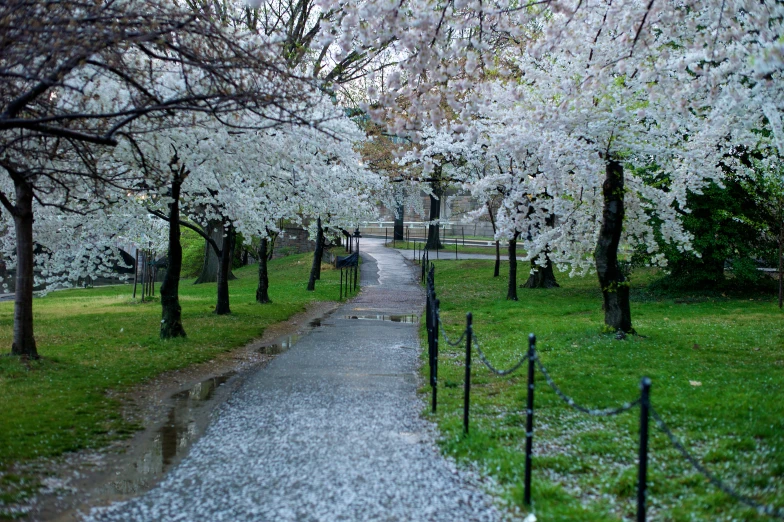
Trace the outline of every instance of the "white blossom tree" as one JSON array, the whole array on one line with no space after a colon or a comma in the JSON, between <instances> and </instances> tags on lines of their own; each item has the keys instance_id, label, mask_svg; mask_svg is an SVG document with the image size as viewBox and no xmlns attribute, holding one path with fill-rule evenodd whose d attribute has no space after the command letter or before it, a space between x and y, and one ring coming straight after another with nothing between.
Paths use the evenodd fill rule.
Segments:
<instances>
[{"instance_id":1,"label":"white blossom tree","mask_svg":"<svg viewBox=\"0 0 784 522\"><path fill-rule=\"evenodd\" d=\"M122 140L169 125L168 116L178 112L207 113L231 126L228 116L240 110L251 110L273 121L289 121L302 116L285 104L294 90L299 94L318 90L311 82L303 81L281 64L277 40L240 30L172 4L153 0L102 3L61 0L44 4L22 0L13 0L0 6L0 33L6 45L0 59L0 164L9 181L0 199L15 227L17 274L13 354L37 358L32 313L33 266L33 217L37 210L48 205L64 211L92 211L95 203L111 204L112 189L129 189L136 180L136 174L116 165L98 165L104 147L114 147Z\"/></svg>"}]
</instances>

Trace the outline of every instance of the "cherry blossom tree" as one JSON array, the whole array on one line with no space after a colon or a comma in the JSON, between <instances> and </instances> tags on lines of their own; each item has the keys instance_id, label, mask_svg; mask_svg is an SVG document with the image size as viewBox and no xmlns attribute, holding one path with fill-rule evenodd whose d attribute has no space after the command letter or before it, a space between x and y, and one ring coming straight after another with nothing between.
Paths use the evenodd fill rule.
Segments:
<instances>
[{"instance_id":1,"label":"cherry blossom tree","mask_svg":"<svg viewBox=\"0 0 784 522\"><path fill-rule=\"evenodd\" d=\"M450 108L470 136L478 119L494 122L498 154L520 164L533 157L538 174L519 177L519 188L509 193L509 212L499 217L499 224L513 234L535 225L541 233L524 243L530 257L548 250L552 261L571 264L573 272L596 270L604 296L606 324L614 330L633 332L628 295L628 283L619 265L619 247L647 244L653 263L666 262L655 247L653 222L662 222L656 234L686 250L691 246L678 221L676 211L687 212L685 194L698 191L707 180L720 179L720 150L727 150L737 109L752 98L773 128L781 105L771 99L780 70L782 6L748 1L704 5L694 2L647 2L630 0L619 2L546 1L523 5L490 4L477 2L406 2L407 10L380 2L355 4L356 20L382 20L382 28L369 31L366 21L353 25L355 33L373 42L395 37L407 51L401 60L401 73L391 80L375 116L394 119L393 131L402 133L445 123ZM660 169L658 185L640 173L641 167ZM529 214L526 198L535 198L535 211ZM545 220L555 215L558 225L549 228Z\"/></svg>"},{"instance_id":2,"label":"cherry blossom tree","mask_svg":"<svg viewBox=\"0 0 784 522\"><path fill-rule=\"evenodd\" d=\"M277 41L235 29L169 3L156 1L95 3L61 0L44 4L23 0L13 0L0 6L0 32L6 45L0 59L0 100L0 165L12 183L0 195L0 201L14 222L17 246L17 283L12 353L37 358L32 319L33 259L33 217L37 209L50 205L64 211L81 211L93 202L110 203L108 188L128 188L133 184L134 174L123 168L97 168L103 147L115 147L121 140L168 125L167 116L182 111L208 113L228 124L227 116L239 110L252 110L276 121L300 117L283 104L295 87L298 92L317 90L313 83L300 81L288 69L280 67Z\"/></svg>"}]
</instances>

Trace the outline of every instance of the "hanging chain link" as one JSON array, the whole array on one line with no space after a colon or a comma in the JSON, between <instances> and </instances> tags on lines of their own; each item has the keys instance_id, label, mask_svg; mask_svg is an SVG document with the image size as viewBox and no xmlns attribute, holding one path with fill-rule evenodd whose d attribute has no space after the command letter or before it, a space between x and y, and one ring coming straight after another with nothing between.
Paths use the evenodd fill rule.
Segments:
<instances>
[{"instance_id":1,"label":"hanging chain link","mask_svg":"<svg viewBox=\"0 0 784 522\"><path fill-rule=\"evenodd\" d=\"M784 510L775 508L773 505L764 505L752 499L733 490L705 468L694 456L690 454L651 405L650 412L659 429L666 434L672 444L676 449L696 470L707 478L709 482L717 488L737 501L756 510L760 514L784 520Z\"/></svg>"},{"instance_id":2,"label":"hanging chain link","mask_svg":"<svg viewBox=\"0 0 784 522\"><path fill-rule=\"evenodd\" d=\"M583 413L594 416L614 416L625 412L635 407L640 404L641 399L639 398L632 402L624 404L618 407L614 408L599 409L589 408L576 403L573 399L564 393L557 385L551 377L547 369L542 363L536 354L534 358L539 369L544 376L548 385L551 387L561 400L571 407Z\"/></svg>"},{"instance_id":3,"label":"hanging chain link","mask_svg":"<svg viewBox=\"0 0 784 522\"><path fill-rule=\"evenodd\" d=\"M442 336L449 346L457 346L461 344L465 338L466 333L465 329L457 340L453 341L450 340L446 333L439 313L437 317L438 322Z\"/></svg>"},{"instance_id":4,"label":"hanging chain link","mask_svg":"<svg viewBox=\"0 0 784 522\"><path fill-rule=\"evenodd\" d=\"M511 368L507 370L499 370L492 365L486 357L482 350L475 334L472 337L473 342L481 361L489 370L499 376L505 376L513 373L521 367L528 359L528 354L524 355L522 359Z\"/></svg>"}]
</instances>

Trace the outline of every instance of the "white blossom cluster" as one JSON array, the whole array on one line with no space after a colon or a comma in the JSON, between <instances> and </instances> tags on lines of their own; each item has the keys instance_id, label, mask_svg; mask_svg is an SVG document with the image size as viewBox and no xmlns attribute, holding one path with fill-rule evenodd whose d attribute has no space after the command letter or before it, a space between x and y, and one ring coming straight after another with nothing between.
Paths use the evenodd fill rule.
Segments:
<instances>
[{"instance_id":1,"label":"white blossom cluster","mask_svg":"<svg viewBox=\"0 0 784 522\"><path fill-rule=\"evenodd\" d=\"M528 4L458 0L444 4L425 0L397 3L367 0L340 3L356 23L340 28L356 41L382 42L392 38L400 43L400 71L387 77L385 89L370 94L378 96L372 114L391 122L391 131L419 136L423 146L405 160L421 162L426 171L435 162L451 163L453 176L482 200L502 195L497 218L499 238L520 236L530 259L547 249L549 258L580 273L593 269L593 256L604 210L602 187L608 162L617 161L623 165L625 214L622 247L645 250L653 264L667 264L658 250L662 241L690 250L690 237L681 227L678 215L688 212L687 197L712 180L720 184L726 169L744 172L743 151L756 151L781 184L782 133L784 4L746 0L719 2L676 0L655 3L639 0L590 1L578 0L534 2Z\"/></svg>"}]
</instances>

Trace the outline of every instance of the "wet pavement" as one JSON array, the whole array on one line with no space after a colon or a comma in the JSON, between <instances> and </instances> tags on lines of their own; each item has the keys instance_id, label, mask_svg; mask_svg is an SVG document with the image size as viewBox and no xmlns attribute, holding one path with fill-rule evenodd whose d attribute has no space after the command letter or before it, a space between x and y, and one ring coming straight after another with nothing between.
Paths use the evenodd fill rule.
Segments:
<instances>
[{"instance_id":1,"label":"wet pavement","mask_svg":"<svg viewBox=\"0 0 784 522\"><path fill-rule=\"evenodd\" d=\"M420 416L426 405L417 395L419 358L418 321L425 301L415 273L397 252L383 247L383 240L363 240L360 246L363 254L361 294L318 322L310 333L263 348L281 353L270 364L245 380L217 410L204 435L194 443L188 454L151 491L131 500L94 510L87 520L126 521L208 520L213 521L328 521L336 520L433 521L496 520L502 518L474 475L457 469L452 462L442 457L434 443L435 427ZM207 389L185 393L182 400L198 400L198 395L212 393ZM176 413L171 425L178 426Z\"/></svg>"}]
</instances>

